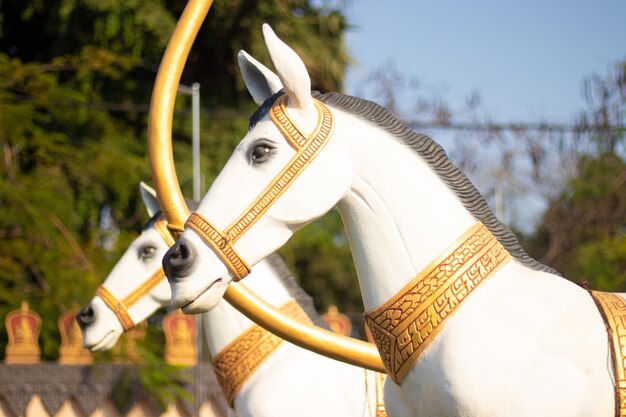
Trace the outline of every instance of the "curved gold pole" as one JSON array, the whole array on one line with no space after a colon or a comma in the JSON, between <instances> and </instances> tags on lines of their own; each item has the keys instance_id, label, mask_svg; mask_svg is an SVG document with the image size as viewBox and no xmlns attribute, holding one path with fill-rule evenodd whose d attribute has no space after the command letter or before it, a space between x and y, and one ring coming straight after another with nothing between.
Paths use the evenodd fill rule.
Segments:
<instances>
[{"instance_id":1,"label":"curved gold pole","mask_svg":"<svg viewBox=\"0 0 626 417\"><path fill-rule=\"evenodd\" d=\"M171 135L173 114L177 91L183 69L193 42L212 4L213 0L190 0L185 8L181 17L168 44L157 75L151 99L148 128L148 134L149 154L153 180L161 209L168 221L168 228L175 232L182 232L189 212L180 189L174 165Z\"/></svg>"},{"instance_id":2,"label":"curved gold pole","mask_svg":"<svg viewBox=\"0 0 626 417\"><path fill-rule=\"evenodd\" d=\"M148 132L149 151L153 180L161 208L169 223L168 227L175 233L181 232L189 213L179 186L174 165L171 138L171 129L174 105L180 77L190 49L200 27L212 3L212 0L190 0L183 13L169 42L157 75L151 101ZM282 338L301 347L340 361L385 373L382 361L374 345L330 332L324 329L303 324L283 314L240 284L231 283L225 294L225 299L237 309L256 323Z\"/></svg>"}]
</instances>

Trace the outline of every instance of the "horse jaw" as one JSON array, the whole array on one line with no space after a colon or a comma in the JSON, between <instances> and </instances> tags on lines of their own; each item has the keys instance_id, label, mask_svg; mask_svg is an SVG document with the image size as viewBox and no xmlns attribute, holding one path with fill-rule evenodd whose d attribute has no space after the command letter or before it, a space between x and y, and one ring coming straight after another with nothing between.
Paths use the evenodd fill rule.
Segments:
<instances>
[{"instance_id":1,"label":"horse jaw","mask_svg":"<svg viewBox=\"0 0 626 417\"><path fill-rule=\"evenodd\" d=\"M185 241L194 248L197 253L198 263L193 273L175 282L170 281L171 297L171 305L175 308L181 308L186 314L197 314L212 310L219 303L232 279L223 263L216 257L214 253L202 240L199 236L190 231L185 231L180 239Z\"/></svg>"}]
</instances>

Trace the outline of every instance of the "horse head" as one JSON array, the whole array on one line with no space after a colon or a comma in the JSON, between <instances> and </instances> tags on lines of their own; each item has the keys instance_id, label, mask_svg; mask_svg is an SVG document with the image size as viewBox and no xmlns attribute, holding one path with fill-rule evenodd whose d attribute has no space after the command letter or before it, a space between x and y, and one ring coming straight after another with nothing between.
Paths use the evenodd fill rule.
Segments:
<instances>
[{"instance_id":1,"label":"horse head","mask_svg":"<svg viewBox=\"0 0 626 417\"><path fill-rule=\"evenodd\" d=\"M123 332L130 330L136 324L144 320L161 307L169 304L171 293L161 267L162 255L170 248L166 240L168 233L163 220L159 215L159 208L154 191L142 182L140 188L142 199L151 218L140 235L131 244L110 273L89 304L78 313L77 319L83 335L83 345L93 351L98 351L111 349Z\"/></svg>"},{"instance_id":2,"label":"horse head","mask_svg":"<svg viewBox=\"0 0 626 417\"><path fill-rule=\"evenodd\" d=\"M264 24L263 31L266 44L277 72L277 76L243 51L239 55L240 68L249 91L260 107L251 118L249 130L237 147L196 211L187 222L187 229L163 259L163 265L171 285L173 306L182 307L185 312L200 312L213 308L221 298L230 282L241 278L250 271L250 266L277 250L300 228L323 215L336 205L349 187L351 179L350 159L340 143L331 140L334 126L333 115L330 110L311 95L311 82L304 64L295 52L279 39L268 26Z\"/></svg>"}]
</instances>

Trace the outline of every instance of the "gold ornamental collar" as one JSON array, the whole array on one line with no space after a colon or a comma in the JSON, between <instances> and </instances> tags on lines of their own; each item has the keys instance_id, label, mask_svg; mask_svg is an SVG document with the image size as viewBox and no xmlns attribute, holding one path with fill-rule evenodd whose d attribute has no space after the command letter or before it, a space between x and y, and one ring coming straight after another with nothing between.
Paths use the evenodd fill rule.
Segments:
<instances>
[{"instance_id":1,"label":"gold ornamental collar","mask_svg":"<svg viewBox=\"0 0 626 417\"><path fill-rule=\"evenodd\" d=\"M282 339L257 325L252 325L217 354L212 360L216 376L229 405L233 407L235 397L245 383L263 363L282 343ZM298 303L293 298L279 309L282 313L295 318L300 321L312 324L309 318Z\"/></svg>"},{"instance_id":2,"label":"gold ornamental collar","mask_svg":"<svg viewBox=\"0 0 626 417\"><path fill-rule=\"evenodd\" d=\"M365 314L365 318L388 374L395 383L399 384L419 359L422 354L442 330L448 320L472 291L491 276L510 259L510 255L484 225L479 222L469 230L453 245L388 301L379 307Z\"/></svg>"},{"instance_id":3,"label":"gold ornamental collar","mask_svg":"<svg viewBox=\"0 0 626 417\"><path fill-rule=\"evenodd\" d=\"M604 320L610 338L611 354L614 369L615 403L615 413L616 417L626 417L626 328L624 324L626 321L626 301L618 295L611 293L596 291L589 291L596 304Z\"/></svg>"}]
</instances>

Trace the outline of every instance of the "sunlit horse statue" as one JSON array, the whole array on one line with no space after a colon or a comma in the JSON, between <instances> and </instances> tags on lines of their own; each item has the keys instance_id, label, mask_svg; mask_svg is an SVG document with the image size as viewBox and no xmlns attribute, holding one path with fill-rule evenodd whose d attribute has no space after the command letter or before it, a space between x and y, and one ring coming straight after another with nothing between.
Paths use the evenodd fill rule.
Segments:
<instances>
[{"instance_id":1,"label":"sunlit horse statue","mask_svg":"<svg viewBox=\"0 0 626 417\"><path fill-rule=\"evenodd\" d=\"M223 302L202 317L206 340L218 379L228 400L240 416L274 417L315 416L384 417L381 375L320 356L283 341L255 325L227 303ZM159 308L169 305L171 292L161 267L161 259L169 247L166 241L169 237L153 190L142 183L141 195L151 217L140 236L135 239L99 289L89 305L80 312L77 318L81 327L85 346L93 351L106 350L113 347L122 333L151 315ZM281 307L293 316L321 323L310 298L298 285L279 255L273 255L257 265L251 286L277 307Z\"/></svg>"},{"instance_id":2,"label":"sunlit horse statue","mask_svg":"<svg viewBox=\"0 0 626 417\"><path fill-rule=\"evenodd\" d=\"M240 53L245 83L260 107L251 118L249 129L194 214L189 217L184 233L163 261L172 289L173 304L190 313L214 309L230 281L242 279L259 262L282 246L294 232L337 206L342 218L355 261L368 324L389 375L385 388L385 402L390 416L575 416L612 417L624 401L623 361L614 356L601 311L588 291L558 276L554 271L527 256L512 233L497 220L471 182L450 161L442 148L427 136L410 131L384 108L365 100L335 93L311 93L309 76L302 60L265 25L265 42L278 75L273 74L244 53ZM610 310L626 310L621 297L604 293L610 300L603 304Z\"/></svg>"}]
</instances>

